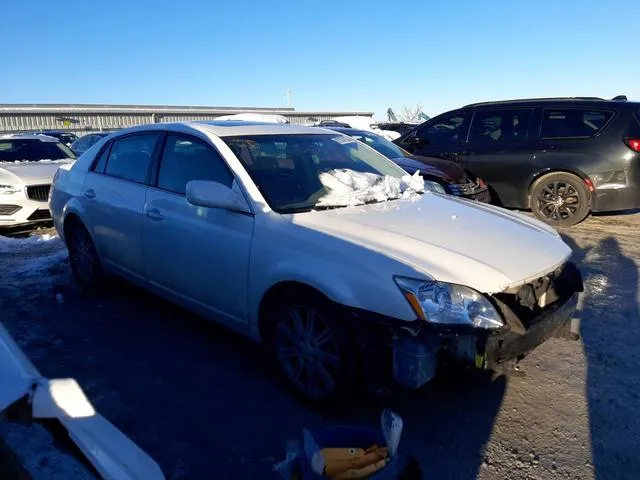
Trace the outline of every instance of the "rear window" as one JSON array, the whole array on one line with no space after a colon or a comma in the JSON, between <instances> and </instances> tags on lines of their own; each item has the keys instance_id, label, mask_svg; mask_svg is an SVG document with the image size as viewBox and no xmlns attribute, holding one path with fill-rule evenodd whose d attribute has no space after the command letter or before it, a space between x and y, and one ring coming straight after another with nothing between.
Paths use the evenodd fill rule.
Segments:
<instances>
[{"instance_id":1,"label":"rear window","mask_svg":"<svg viewBox=\"0 0 640 480\"><path fill-rule=\"evenodd\" d=\"M541 138L590 138L597 134L605 128L614 115L612 111L582 109L572 108L551 108L543 110L542 121L540 135Z\"/></svg>"},{"instance_id":2,"label":"rear window","mask_svg":"<svg viewBox=\"0 0 640 480\"><path fill-rule=\"evenodd\" d=\"M61 143L50 141L44 142L37 139L2 139L0 142L0 161L12 162L50 160L57 160L69 158L73 159L76 158L75 154L65 145Z\"/></svg>"}]
</instances>

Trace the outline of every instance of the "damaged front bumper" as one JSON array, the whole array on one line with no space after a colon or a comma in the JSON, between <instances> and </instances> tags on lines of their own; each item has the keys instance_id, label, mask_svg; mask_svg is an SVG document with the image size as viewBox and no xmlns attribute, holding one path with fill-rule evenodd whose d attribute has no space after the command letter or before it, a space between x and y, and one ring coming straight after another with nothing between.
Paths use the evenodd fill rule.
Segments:
<instances>
[{"instance_id":1,"label":"damaged front bumper","mask_svg":"<svg viewBox=\"0 0 640 480\"><path fill-rule=\"evenodd\" d=\"M442 364L456 364L483 370L501 371L511 368L533 350L550 338L555 337L576 340L579 336L571 331L571 323L578 304L579 295L583 290L582 278L579 270L572 263L567 263L555 272L512 291L493 296L492 300L505 322L505 327L494 331L467 326L434 324L419 320L408 323L378 318L377 325L382 328L377 331L382 340L376 347L374 343L361 342L361 346L371 350L363 353L367 359L372 359L371 348L379 352L385 345L390 347L386 363L392 367L388 373L401 385L412 388L419 388L433 378ZM382 371L378 364L375 371Z\"/></svg>"}]
</instances>

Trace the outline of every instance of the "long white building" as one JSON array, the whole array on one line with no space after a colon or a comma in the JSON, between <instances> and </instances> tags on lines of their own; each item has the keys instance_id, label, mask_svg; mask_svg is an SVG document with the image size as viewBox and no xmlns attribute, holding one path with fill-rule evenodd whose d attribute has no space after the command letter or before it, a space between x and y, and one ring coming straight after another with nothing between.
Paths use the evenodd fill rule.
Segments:
<instances>
[{"instance_id":1,"label":"long white building","mask_svg":"<svg viewBox=\"0 0 640 480\"><path fill-rule=\"evenodd\" d=\"M292 124L303 124L343 116L357 116L372 117L373 113L369 112L307 111L297 111L293 108L220 107L195 106L110 105L77 104L0 104L0 133L37 131L42 130L62 130L79 134L95 131L118 129L141 124L195 120L211 120L223 115L246 113L276 114L286 116Z\"/></svg>"}]
</instances>

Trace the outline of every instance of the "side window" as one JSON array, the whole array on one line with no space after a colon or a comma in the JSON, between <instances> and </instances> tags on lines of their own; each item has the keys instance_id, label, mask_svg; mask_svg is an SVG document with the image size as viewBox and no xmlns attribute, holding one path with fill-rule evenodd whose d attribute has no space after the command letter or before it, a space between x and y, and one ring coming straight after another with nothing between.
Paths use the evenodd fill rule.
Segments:
<instances>
[{"instance_id":1,"label":"side window","mask_svg":"<svg viewBox=\"0 0 640 480\"><path fill-rule=\"evenodd\" d=\"M573 108L551 108L543 110L540 138L586 138L594 136L599 132L607 125L614 114L610 111L603 111Z\"/></svg>"},{"instance_id":2,"label":"side window","mask_svg":"<svg viewBox=\"0 0 640 480\"><path fill-rule=\"evenodd\" d=\"M148 133L146 134L134 135L114 140L108 157L104 174L138 183L146 183L149 170L155 145L159 137L159 133Z\"/></svg>"},{"instance_id":3,"label":"side window","mask_svg":"<svg viewBox=\"0 0 640 480\"><path fill-rule=\"evenodd\" d=\"M508 109L506 110L476 111L473 117L469 137L469 142L476 144L490 144L513 143L525 139L532 113L532 109Z\"/></svg>"},{"instance_id":4,"label":"side window","mask_svg":"<svg viewBox=\"0 0 640 480\"><path fill-rule=\"evenodd\" d=\"M194 180L207 180L219 182L231 188L234 177L221 155L205 142L189 137L170 133L167 137L162 154L157 183L158 187L172 192L185 195L187 182Z\"/></svg>"},{"instance_id":5,"label":"side window","mask_svg":"<svg viewBox=\"0 0 640 480\"><path fill-rule=\"evenodd\" d=\"M99 173L104 173L105 168L111 147L111 144L107 145L101 153L100 156L93 166L92 171Z\"/></svg>"},{"instance_id":6,"label":"side window","mask_svg":"<svg viewBox=\"0 0 640 480\"><path fill-rule=\"evenodd\" d=\"M84 150L88 149L89 144L90 145L88 136L86 136L81 138L75 142L75 146L76 150L84 151Z\"/></svg>"},{"instance_id":7,"label":"side window","mask_svg":"<svg viewBox=\"0 0 640 480\"><path fill-rule=\"evenodd\" d=\"M417 137L427 140L430 145L444 146L457 144L465 141L468 128L468 122L469 114L458 113L450 116L445 116L437 117L421 127L416 133Z\"/></svg>"}]
</instances>

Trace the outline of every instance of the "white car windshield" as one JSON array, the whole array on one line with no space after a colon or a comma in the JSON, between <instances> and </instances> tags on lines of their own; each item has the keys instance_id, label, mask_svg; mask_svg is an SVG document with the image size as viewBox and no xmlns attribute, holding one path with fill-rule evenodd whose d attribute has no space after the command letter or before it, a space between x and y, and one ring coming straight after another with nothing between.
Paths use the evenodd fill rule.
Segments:
<instances>
[{"instance_id":1,"label":"white car windshield","mask_svg":"<svg viewBox=\"0 0 640 480\"><path fill-rule=\"evenodd\" d=\"M409 179L404 171L382 155L349 137L337 134L310 134L282 135L258 135L222 138L242 163L272 209L280 213L290 213L383 201L399 198L409 191L421 192L423 186Z\"/></svg>"},{"instance_id":2,"label":"white car windshield","mask_svg":"<svg viewBox=\"0 0 640 480\"><path fill-rule=\"evenodd\" d=\"M65 145L59 142L51 141L42 141L38 139L28 139L12 138L10 139L0 139L0 162L21 162L47 160L75 159L76 155Z\"/></svg>"}]
</instances>

